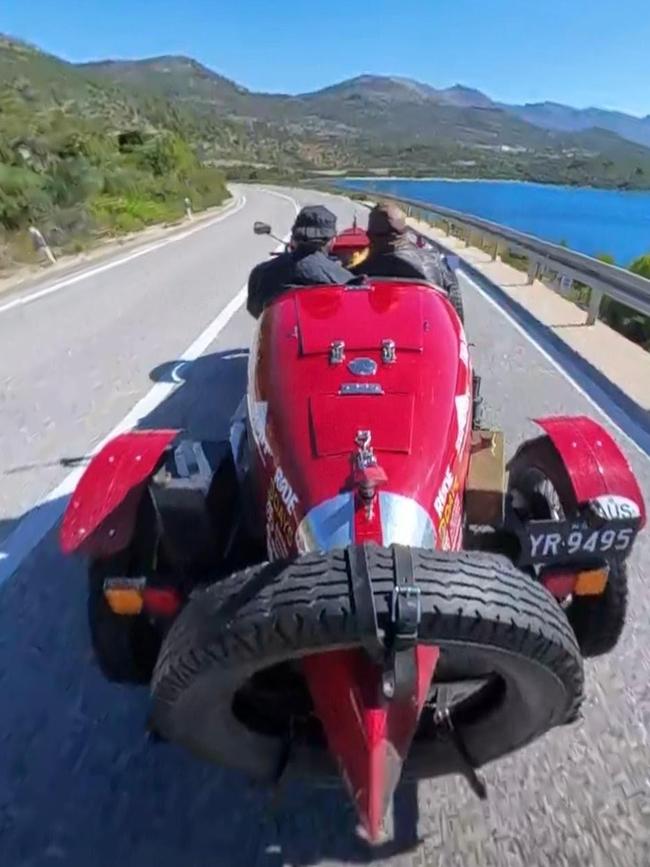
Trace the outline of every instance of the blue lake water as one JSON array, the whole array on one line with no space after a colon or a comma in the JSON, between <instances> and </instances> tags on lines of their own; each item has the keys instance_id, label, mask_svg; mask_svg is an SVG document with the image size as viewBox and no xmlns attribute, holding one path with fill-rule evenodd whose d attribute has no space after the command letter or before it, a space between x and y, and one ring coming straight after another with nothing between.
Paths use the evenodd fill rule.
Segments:
<instances>
[{"instance_id":1,"label":"blue lake water","mask_svg":"<svg viewBox=\"0 0 650 867\"><path fill-rule=\"evenodd\" d=\"M627 266L637 257L650 252L650 192L627 192L555 186L505 181L383 180L375 181L348 180L346 186L369 189L437 204L485 218L557 243L564 241L573 249L592 255L608 253L615 257L617 264Z\"/></svg>"}]
</instances>

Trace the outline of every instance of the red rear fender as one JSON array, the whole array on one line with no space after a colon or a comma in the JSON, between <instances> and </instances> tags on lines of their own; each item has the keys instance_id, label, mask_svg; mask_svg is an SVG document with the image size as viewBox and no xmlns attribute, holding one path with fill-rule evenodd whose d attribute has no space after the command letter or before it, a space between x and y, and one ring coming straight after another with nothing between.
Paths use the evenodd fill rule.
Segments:
<instances>
[{"instance_id":1,"label":"red rear fender","mask_svg":"<svg viewBox=\"0 0 650 867\"><path fill-rule=\"evenodd\" d=\"M149 477L156 469L165 450L180 431L174 430L156 430L152 431L135 431L123 434L112 440L95 455L83 475L68 504L61 527L60 542L63 552L67 554L80 551L98 556L108 556L125 548L129 543L133 534L139 502Z\"/></svg>"},{"instance_id":2,"label":"red rear fender","mask_svg":"<svg viewBox=\"0 0 650 867\"><path fill-rule=\"evenodd\" d=\"M635 502L641 511L643 525L646 519L646 510L641 490L626 458L619 447L610 435L600 424L585 416L562 416L535 420L550 438L562 459L572 484L577 499L581 504L607 494L623 496Z\"/></svg>"}]
</instances>

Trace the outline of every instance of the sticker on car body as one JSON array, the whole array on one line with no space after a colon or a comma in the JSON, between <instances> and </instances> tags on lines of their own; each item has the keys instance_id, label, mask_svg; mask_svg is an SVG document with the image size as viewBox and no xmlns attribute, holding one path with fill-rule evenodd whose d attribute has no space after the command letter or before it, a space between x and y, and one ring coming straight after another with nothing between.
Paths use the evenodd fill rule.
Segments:
<instances>
[{"instance_id":1,"label":"sticker on car body","mask_svg":"<svg viewBox=\"0 0 650 867\"><path fill-rule=\"evenodd\" d=\"M589 505L593 512L601 518L608 521L617 520L636 519L641 517L641 511L638 504L628 498L618 495L602 495L590 501Z\"/></svg>"},{"instance_id":2,"label":"sticker on car body","mask_svg":"<svg viewBox=\"0 0 650 867\"><path fill-rule=\"evenodd\" d=\"M255 441L263 455L267 457L271 457L272 453L270 445L268 441L267 432L268 402L252 401L250 408L250 422L253 435Z\"/></svg>"},{"instance_id":3,"label":"sticker on car body","mask_svg":"<svg viewBox=\"0 0 650 867\"><path fill-rule=\"evenodd\" d=\"M439 517L442 517L448 497L453 485L455 477L451 468L448 468L442 482L438 493L434 502L434 507Z\"/></svg>"},{"instance_id":4,"label":"sticker on car body","mask_svg":"<svg viewBox=\"0 0 650 867\"><path fill-rule=\"evenodd\" d=\"M470 396L466 394L456 396L455 401L457 424L457 434L455 444L455 448L457 452L461 449L467 433L467 425L470 409Z\"/></svg>"}]
</instances>

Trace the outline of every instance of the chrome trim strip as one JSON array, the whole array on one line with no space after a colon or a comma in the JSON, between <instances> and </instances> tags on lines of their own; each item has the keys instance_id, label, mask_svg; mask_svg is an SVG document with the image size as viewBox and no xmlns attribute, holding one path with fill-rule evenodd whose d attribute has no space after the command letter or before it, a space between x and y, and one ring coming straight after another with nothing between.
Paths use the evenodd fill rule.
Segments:
<instances>
[{"instance_id":1,"label":"chrome trim strip","mask_svg":"<svg viewBox=\"0 0 650 867\"><path fill-rule=\"evenodd\" d=\"M431 549L435 548L437 541L437 534L431 517L421 505L414 500L399 494L387 492L380 492L379 497L382 534L382 542L384 546L395 544Z\"/></svg>"},{"instance_id":2,"label":"chrome trim strip","mask_svg":"<svg viewBox=\"0 0 650 867\"><path fill-rule=\"evenodd\" d=\"M321 503L310 510L300 523L296 533L296 544L300 554L346 547L354 542L354 498L351 492L338 495ZM397 544L434 550L437 543L437 534L431 517L421 505L414 500L396 493L380 492L379 497L383 546Z\"/></svg>"},{"instance_id":3,"label":"chrome trim strip","mask_svg":"<svg viewBox=\"0 0 650 867\"><path fill-rule=\"evenodd\" d=\"M352 543L354 532L354 510L352 493L344 493L324 501L310 510L300 523L296 533L296 543L299 553L322 551L346 547Z\"/></svg>"},{"instance_id":4,"label":"chrome trim strip","mask_svg":"<svg viewBox=\"0 0 650 867\"><path fill-rule=\"evenodd\" d=\"M339 389L339 395L355 395L362 394L383 395L384 393L383 387L378 383L361 383L355 382L353 383L342 383Z\"/></svg>"}]
</instances>

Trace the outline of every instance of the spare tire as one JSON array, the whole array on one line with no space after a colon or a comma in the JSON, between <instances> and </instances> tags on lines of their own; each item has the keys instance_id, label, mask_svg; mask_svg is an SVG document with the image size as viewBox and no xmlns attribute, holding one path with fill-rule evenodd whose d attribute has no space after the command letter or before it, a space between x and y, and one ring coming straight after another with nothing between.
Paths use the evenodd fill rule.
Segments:
<instances>
[{"instance_id":1,"label":"spare tire","mask_svg":"<svg viewBox=\"0 0 650 867\"><path fill-rule=\"evenodd\" d=\"M239 714L237 696L259 671L312 653L358 646L361 638L350 595L350 562L345 550L304 555L292 562L267 564L246 570L194 593L165 639L152 680L152 726L159 734L218 764L242 770L256 778L271 781L282 763L287 732L252 726ZM498 697L475 713L464 713L453 722L460 731L474 766L478 766L521 747L553 727L575 720L582 700L583 666L574 634L557 602L537 581L515 569L505 557L473 553L450 553L411 549L415 578L421 592L420 642L441 647L440 665L465 670L469 676L495 676L499 682ZM414 742L404 773L408 778L429 777L454 770L449 745L426 733L426 708L421 732ZM394 550L371 545L367 554L379 624L386 626L395 571ZM316 782L334 774L323 743L301 744L293 752L294 769Z\"/></svg>"}]
</instances>

